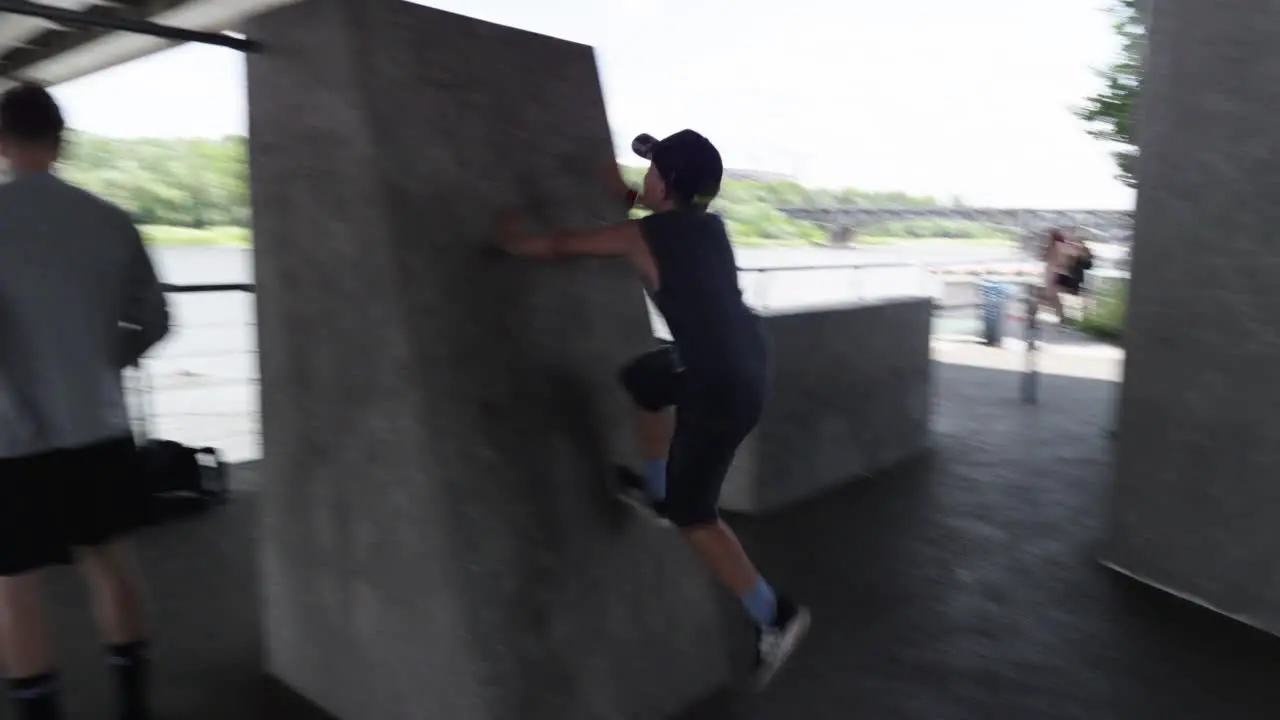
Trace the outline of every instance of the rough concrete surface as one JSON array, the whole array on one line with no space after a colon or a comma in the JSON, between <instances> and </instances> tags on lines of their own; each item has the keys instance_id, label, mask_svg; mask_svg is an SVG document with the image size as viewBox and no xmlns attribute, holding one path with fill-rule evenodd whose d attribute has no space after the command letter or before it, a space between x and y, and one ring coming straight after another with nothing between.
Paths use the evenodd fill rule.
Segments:
<instances>
[{"instance_id":1,"label":"rough concrete surface","mask_svg":"<svg viewBox=\"0 0 1280 720\"><path fill-rule=\"evenodd\" d=\"M773 347L774 374L766 411L759 427L747 440L724 487L721 504L726 509L750 513L769 512L905 460L928 448L930 403L930 332L932 308L931 298L901 298L848 305L763 314L762 322Z\"/></svg>"},{"instance_id":2,"label":"rough concrete surface","mask_svg":"<svg viewBox=\"0 0 1280 720\"><path fill-rule=\"evenodd\" d=\"M627 456L633 428L615 368L652 342L640 285L621 263L601 261L539 265L487 256L500 210L522 203L535 223L582 228L624 218L620 204L604 195L601 174L613 153L591 48L392 0L308 0L256 19L248 31L270 50L249 59L251 151L257 249L266 482L262 533L266 650L270 671L343 720L443 717L465 720L643 718L670 712L731 679L730 653L749 639L747 629L677 537L635 524L605 490L610 457Z\"/></svg>"},{"instance_id":3,"label":"rough concrete surface","mask_svg":"<svg viewBox=\"0 0 1280 720\"><path fill-rule=\"evenodd\" d=\"M1276 522L1280 485L1274 478L1280 462L1280 323L1280 296L1275 289L1280 250L1275 238L1280 212L1272 190L1280 173L1280 86L1274 81L1280 72L1280 12L1251 0L1160 0L1152 25L1139 135L1142 141L1132 285L1126 334L1127 363L1120 429L1121 444L1106 558L1128 572L1280 633L1280 523Z\"/></svg>"}]
</instances>

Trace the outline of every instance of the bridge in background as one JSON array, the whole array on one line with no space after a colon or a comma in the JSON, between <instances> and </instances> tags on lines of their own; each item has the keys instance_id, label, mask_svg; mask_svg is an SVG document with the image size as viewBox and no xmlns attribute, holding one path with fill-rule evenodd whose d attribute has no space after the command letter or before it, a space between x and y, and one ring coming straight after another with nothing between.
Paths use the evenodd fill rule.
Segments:
<instances>
[{"instance_id":1,"label":"bridge in background","mask_svg":"<svg viewBox=\"0 0 1280 720\"><path fill-rule=\"evenodd\" d=\"M858 229L863 229L890 222L918 220L967 221L1016 230L1022 233L1042 233L1054 228L1083 230L1112 241L1127 237L1133 230L1133 211L1109 210L1050 210L954 207L905 207L846 206L819 208L786 208L781 211L790 218L823 225L829 228L832 245L848 244Z\"/></svg>"}]
</instances>

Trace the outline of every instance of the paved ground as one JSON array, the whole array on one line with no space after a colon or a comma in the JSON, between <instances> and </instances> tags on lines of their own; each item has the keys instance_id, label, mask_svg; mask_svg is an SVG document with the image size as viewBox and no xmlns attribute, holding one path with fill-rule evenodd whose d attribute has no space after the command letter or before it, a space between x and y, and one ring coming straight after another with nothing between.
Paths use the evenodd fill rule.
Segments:
<instances>
[{"instance_id":1,"label":"paved ground","mask_svg":"<svg viewBox=\"0 0 1280 720\"><path fill-rule=\"evenodd\" d=\"M1012 372L939 364L935 449L930 458L767 519L735 521L743 537L772 578L812 604L816 617L815 636L768 693L750 698L716 697L685 715L688 720L825 719L924 720L1275 720L1280 714L1280 642L1105 572L1093 559L1105 506L1114 382L1090 378L1046 376L1037 408L1017 403L1017 376ZM254 501L252 470L247 470L237 500L214 514L156 530L145 538L144 551L156 590L161 641L156 692L165 717L189 720L322 720L322 716L261 679L253 561ZM59 574L50 590L77 718L100 717L105 687L98 656L86 643L90 631L80 592L70 576ZM940 351L962 354L973 365L987 349L948 344ZM1099 358L1083 357L1080 375L1102 374Z\"/></svg>"}]
</instances>

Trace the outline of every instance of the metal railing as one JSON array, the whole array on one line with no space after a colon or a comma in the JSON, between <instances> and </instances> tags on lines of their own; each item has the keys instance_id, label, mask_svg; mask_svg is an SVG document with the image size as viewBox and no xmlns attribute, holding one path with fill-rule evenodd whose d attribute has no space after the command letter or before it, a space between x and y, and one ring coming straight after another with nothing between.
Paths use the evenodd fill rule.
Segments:
<instances>
[{"instance_id":1,"label":"metal railing","mask_svg":"<svg viewBox=\"0 0 1280 720\"><path fill-rule=\"evenodd\" d=\"M739 283L747 304L760 311L777 311L817 306L844 304L892 297L913 296L940 297L939 284L926 269L919 265L903 263L869 264L844 263L782 266L738 267Z\"/></svg>"},{"instance_id":2,"label":"metal railing","mask_svg":"<svg viewBox=\"0 0 1280 720\"><path fill-rule=\"evenodd\" d=\"M214 445L235 462L261 457L260 383L257 341L256 284L247 283L166 284L162 286L170 298L173 326L169 336L126 377L138 435L166 438L193 445ZM845 263L833 265L747 266L738 268L746 301L758 310L773 311L905 296L934 297L934 333L981 336L980 302L976 290L977 279L949 277L945 270L904 263L870 264ZM1023 398L1034 402L1037 344L1028 334L1026 375L1023 382Z\"/></svg>"},{"instance_id":3,"label":"metal railing","mask_svg":"<svg viewBox=\"0 0 1280 720\"><path fill-rule=\"evenodd\" d=\"M256 293L256 283L224 283L202 284L181 284L161 283L161 289L167 294L183 294L213 292L239 292Z\"/></svg>"},{"instance_id":4,"label":"metal railing","mask_svg":"<svg viewBox=\"0 0 1280 720\"><path fill-rule=\"evenodd\" d=\"M139 367L126 373L126 385L132 407L136 435L176 440L191 445L210 445L220 448L231 462L261 457L261 429L257 340L256 287L250 283L223 283L185 285L161 284L169 298L172 326L169 335L142 360Z\"/></svg>"}]
</instances>

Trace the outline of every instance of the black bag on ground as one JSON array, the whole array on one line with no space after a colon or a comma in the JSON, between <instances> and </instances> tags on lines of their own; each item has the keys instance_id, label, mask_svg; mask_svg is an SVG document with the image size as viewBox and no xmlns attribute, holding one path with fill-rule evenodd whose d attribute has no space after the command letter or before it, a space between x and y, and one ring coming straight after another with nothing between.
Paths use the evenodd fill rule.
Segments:
<instances>
[{"instance_id":1,"label":"black bag on ground","mask_svg":"<svg viewBox=\"0 0 1280 720\"><path fill-rule=\"evenodd\" d=\"M147 515L150 522L159 522L200 512L225 501L228 494L226 469L216 449L209 447L190 447L171 440L149 440L139 446L140 468L147 498Z\"/></svg>"}]
</instances>

